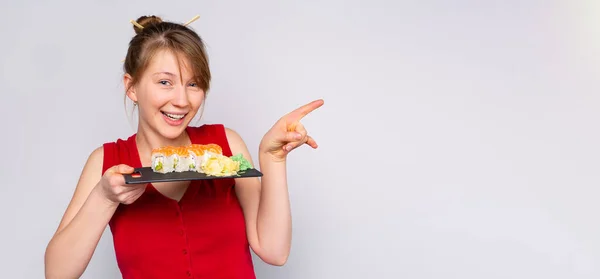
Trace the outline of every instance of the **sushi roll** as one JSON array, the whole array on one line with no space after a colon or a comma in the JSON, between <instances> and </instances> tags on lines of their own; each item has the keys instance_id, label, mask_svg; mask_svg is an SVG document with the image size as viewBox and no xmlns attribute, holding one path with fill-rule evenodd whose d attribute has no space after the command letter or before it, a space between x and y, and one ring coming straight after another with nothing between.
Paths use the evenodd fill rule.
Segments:
<instances>
[{"instance_id":1,"label":"sushi roll","mask_svg":"<svg viewBox=\"0 0 600 279\"><path fill-rule=\"evenodd\" d=\"M220 145L214 144L207 144L203 145L193 145L189 148L194 151L195 157L195 170L202 173L213 176L224 176L235 175L239 170L240 164L228 157L223 155L223 151Z\"/></svg>"},{"instance_id":2,"label":"sushi roll","mask_svg":"<svg viewBox=\"0 0 600 279\"><path fill-rule=\"evenodd\" d=\"M190 171L190 158L189 149L186 147L176 147L178 148L174 148L173 167L175 172L181 172Z\"/></svg>"},{"instance_id":3,"label":"sushi roll","mask_svg":"<svg viewBox=\"0 0 600 279\"><path fill-rule=\"evenodd\" d=\"M175 159L177 156L173 147L167 146L168 147L163 147L152 150L151 159L151 167L154 172L162 173L166 173L173 172L175 168Z\"/></svg>"},{"instance_id":4,"label":"sushi roll","mask_svg":"<svg viewBox=\"0 0 600 279\"><path fill-rule=\"evenodd\" d=\"M222 155L222 148L215 144L208 144L204 145L200 144L193 144L188 147L190 158L190 169L197 172L203 172L202 167L208 159L217 156Z\"/></svg>"},{"instance_id":5,"label":"sushi roll","mask_svg":"<svg viewBox=\"0 0 600 279\"><path fill-rule=\"evenodd\" d=\"M197 167L199 164L199 158L201 155L200 151L190 146L190 147L187 148L188 152L188 169L191 171L198 171L197 168Z\"/></svg>"}]
</instances>

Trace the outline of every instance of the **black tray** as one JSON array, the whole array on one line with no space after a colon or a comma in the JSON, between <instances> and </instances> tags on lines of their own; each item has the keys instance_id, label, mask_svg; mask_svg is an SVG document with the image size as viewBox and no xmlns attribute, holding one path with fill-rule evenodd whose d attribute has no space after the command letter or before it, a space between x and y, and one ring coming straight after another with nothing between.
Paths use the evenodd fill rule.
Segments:
<instances>
[{"instance_id":1,"label":"black tray","mask_svg":"<svg viewBox=\"0 0 600 279\"><path fill-rule=\"evenodd\" d=\"M151 167L145 167L141 168L136 168L132 174L124 174L126 184L137 184L159 182L187 181L194 180L207 180L214 179L237 178L260 177L264 174L255 169L249 169L239 172L238 175L230 176L211 176L201 173L192 171L180 172L174 172L163 174L154 172Z\"/></svg>"}]
</instances>

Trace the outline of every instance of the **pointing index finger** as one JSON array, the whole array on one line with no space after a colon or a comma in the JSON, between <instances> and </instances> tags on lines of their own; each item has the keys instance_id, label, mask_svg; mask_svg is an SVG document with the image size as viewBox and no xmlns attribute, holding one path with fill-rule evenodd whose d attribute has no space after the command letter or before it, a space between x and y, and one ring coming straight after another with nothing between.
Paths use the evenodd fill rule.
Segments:
<instances>
[{"instance_id":1,"label":"pointing index finger","mask_svg":"<svg viewBox=\"0 0 600 279\"><path fill-rule=\"evenodd\" d=\"M290 113L289 116L291 116L292 120L297 121L301 119L311 112L320 107L324 104L324 100L320 99L311 102L300 107Z\"/></svg>"}]
</instances>

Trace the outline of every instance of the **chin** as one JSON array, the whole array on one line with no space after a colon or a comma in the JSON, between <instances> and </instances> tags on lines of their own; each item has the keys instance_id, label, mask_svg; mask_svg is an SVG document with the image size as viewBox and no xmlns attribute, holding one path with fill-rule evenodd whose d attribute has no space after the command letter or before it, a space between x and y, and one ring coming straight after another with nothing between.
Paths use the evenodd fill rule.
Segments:
<instances>
[{"instance_id":1,"label":"chin","mask_svg":"<svg viewBox=\"0 0 600 279\"><path fill-rule=\"evenodd\" d=\"M155 126L159 134L165 138L172 140L176 139L182 135L193 117L191 113L180 119L171 119L161 114L159 118L157 119L156 123L157 125Z\"/></svg>"},{"instance_id":2,"label":"chin","mask_svg":"<svg viewBox=\"0 0 600 279\"><path fill-rule=\"evenodd\" d=\"M185 131L185 127L180 127L176 128L172 127L162 128L164 127L159 127L158 131L161 136L167 139L171 140L175 140L181 136L184 132Z\"/></svg>"}]
</instances>

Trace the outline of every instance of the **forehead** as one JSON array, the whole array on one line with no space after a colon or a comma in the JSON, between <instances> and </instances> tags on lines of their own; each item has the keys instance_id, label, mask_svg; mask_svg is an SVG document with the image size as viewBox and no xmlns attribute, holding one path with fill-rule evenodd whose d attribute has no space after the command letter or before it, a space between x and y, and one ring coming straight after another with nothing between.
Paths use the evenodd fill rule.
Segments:
<instances>
[{"instance_id":1,"label":"forehead","mask_svg":"<svg viewBox=\"0 0 600 279\"><path fill-rule=\"evenodd\" d=\"M176 52L170 50L165 49L161 50L158 50L153 56L148 66L147 70L147 74L152 75L157 73L166 72L182 77L189 77L193 76L193 71L190 66L189 59L185 55L176 53Z\"/></svg>"}]
</instances>

